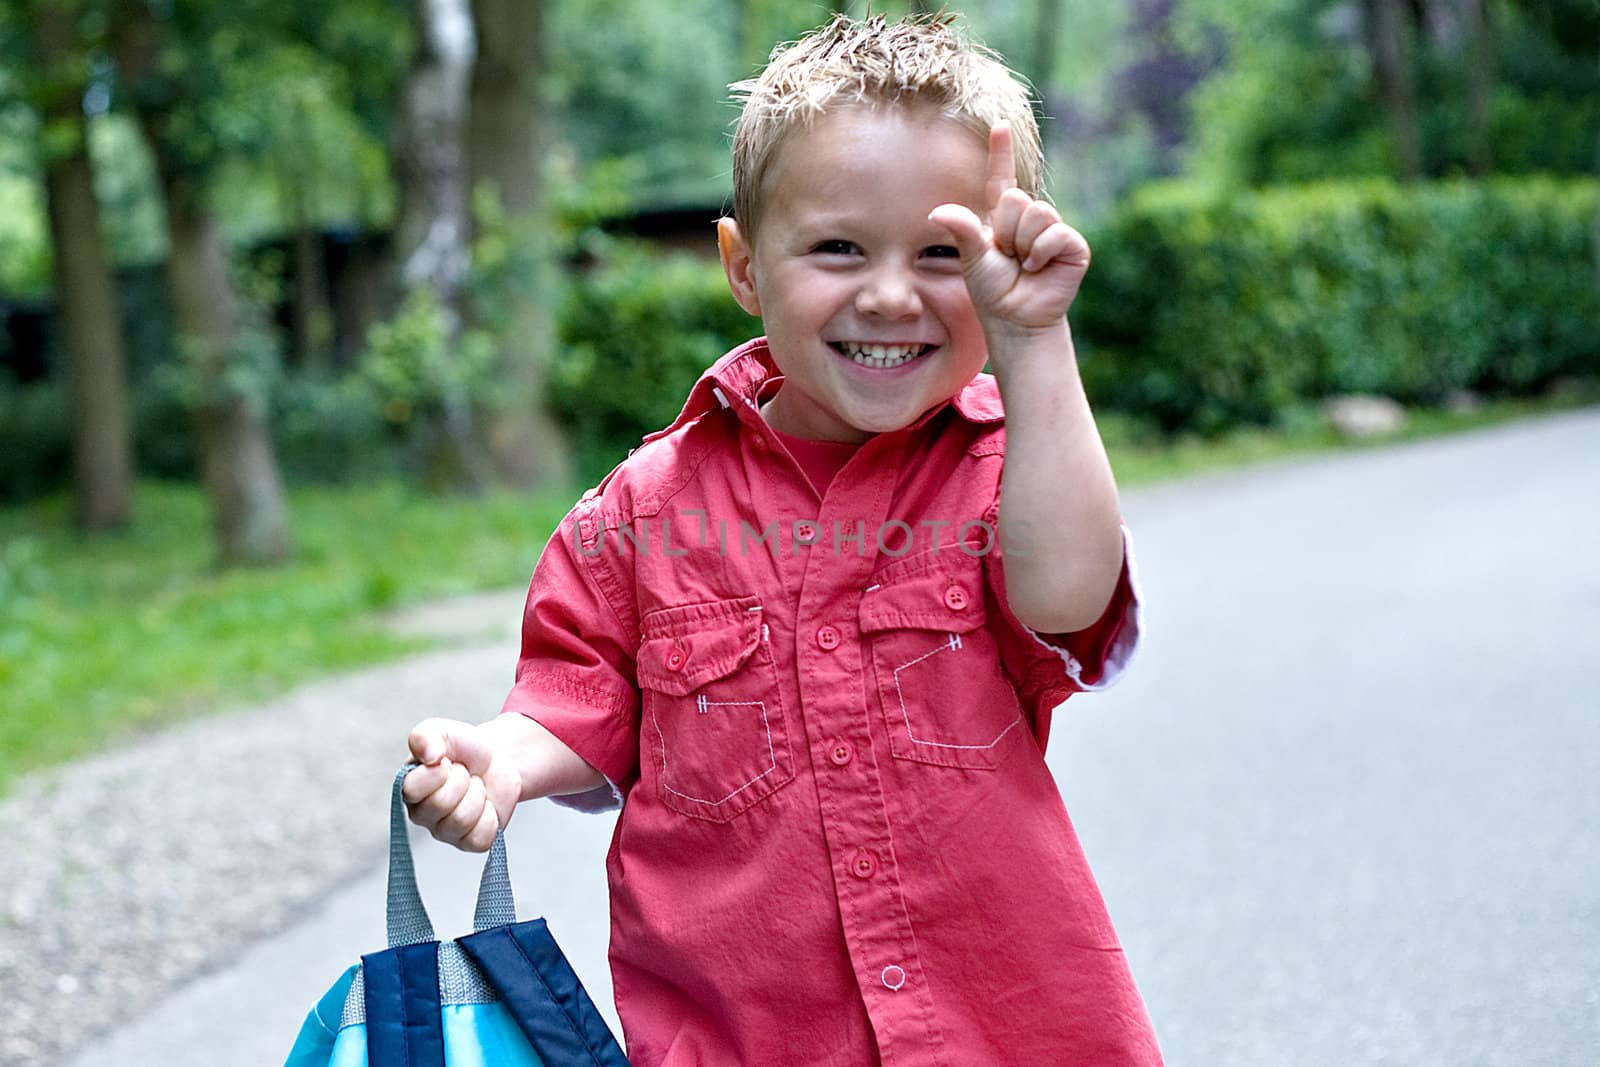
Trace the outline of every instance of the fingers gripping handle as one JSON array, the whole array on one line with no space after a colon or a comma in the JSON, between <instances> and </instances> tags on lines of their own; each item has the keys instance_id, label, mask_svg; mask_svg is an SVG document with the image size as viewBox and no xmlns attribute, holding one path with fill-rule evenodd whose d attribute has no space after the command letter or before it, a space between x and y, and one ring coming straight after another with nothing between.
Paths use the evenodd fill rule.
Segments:
<instances>
[{"instance_id":1,"label":"fingers gripping handle","mask_svg":"<svg viewBox=\"0 0 1600 1067\"><path fill-rule=\"evenodd\" d=\"M405 777L418 764L408 763L399 770L393 782L386 912L388 944L391 948L437 940L434 929L420 897L409 839L402 788ZM480 883L474 915L474 930L479 932L515 922L515 905L509 874L503 833L498 833L487 857Z\"/></svg>"}]
</instances>

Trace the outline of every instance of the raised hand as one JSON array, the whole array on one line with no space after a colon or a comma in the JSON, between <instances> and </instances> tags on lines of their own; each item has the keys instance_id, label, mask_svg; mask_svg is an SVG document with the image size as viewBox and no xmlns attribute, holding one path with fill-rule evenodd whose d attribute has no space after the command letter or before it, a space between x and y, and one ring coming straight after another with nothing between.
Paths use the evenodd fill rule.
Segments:
<instances>
[{"instance_id":1,"label":"raised hand","mask_svg":"<svg viewBox=\"0 0 1600 1067\"><path fill-rule=\"evenodd\" d=\"M416 726L408 740L413 759L422 764L405 777L402 791L411 819L428 830L437 839L467 851L484 852L492 845L497 832L508 822L521 794L521 776L506 756L498 755L482 727L444 719L429 719Z\"/></svg>"},{"instance_id":2,"label":"raised hand","mask_svg":"<svg viewBox=\"0 0 1600 1067\"><path fill-rule=\"evenodd\" d=\"M1058 326L1076 296L1090 262L1090 249L1083 236L1064 222L1053 206L1017 188L1011 129L1003 123L991 129L988 150L986 191L989 217L987 224L965 205L950 203L935 208L928 218L950 232L960 256L969 295L986 330L1027 331Z\"/></svg>"}]
</instances>

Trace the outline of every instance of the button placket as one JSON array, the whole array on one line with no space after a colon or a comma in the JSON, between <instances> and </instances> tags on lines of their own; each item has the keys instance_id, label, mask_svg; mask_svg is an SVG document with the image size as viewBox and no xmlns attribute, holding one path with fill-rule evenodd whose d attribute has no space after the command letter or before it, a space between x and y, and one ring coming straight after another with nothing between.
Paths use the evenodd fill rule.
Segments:
<instances>
[{"instance_id":1,"label":"button placket","mask_svg":"<svg viewBox=\"0 0 1600 1067\"><path fill-rule=\"evenodd\" d=\"M846 768L816 776L824 836L836 859L831 867L840 917L862 994L886 1063L940 1044L932 1003L923 984L903 980L898 992L883 982L883 970L890 961L908 974L917 967L910 919L893 860L893 835L887 820L885 784L871 752L868 735L847 728L866 713L858 680L864 667L854 615L878 557L872 550L805 554L797 628L812 639L801 638L800 675L805 724L819 768ZM901 436L888 433L862 446L880 452L880 459L853 494L854 508L849 514L823 514L816 527L875 530L883 525L904 454ZM939 601L946 582L932 592L938 612L947 610ZM806 540L807 529L797 529L797 545ZM833 638L823 638L823 628L834 630ZM899 972L889 971L890 984Z\"/></svg>"}]
</instances>

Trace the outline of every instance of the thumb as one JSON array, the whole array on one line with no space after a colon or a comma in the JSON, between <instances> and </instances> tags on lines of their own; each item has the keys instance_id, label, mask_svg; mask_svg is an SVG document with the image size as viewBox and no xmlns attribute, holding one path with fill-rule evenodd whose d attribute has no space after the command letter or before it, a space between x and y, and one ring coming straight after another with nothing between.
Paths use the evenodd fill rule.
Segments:
<instances>
[{"instance_id":1,"label":"thumb","mask_svg":"<svg viewBox=\"0 0 1600 1067\"><path fill-rule=\"evenodd\" d=\"M979 217L964 205L951 203L938 206L928 216L928 220L948 231L953 238L963 264L969 264L982 257L991 244L991 239Z\"/></svg>"},{"instance_id":2,"label":"thumb","mask_svg":"<svg viewBox=\"0 0 1600 1067\"><path fill-rule=\"evenodd\" d=\"M487 769L491 760L491 750L477 727L467 723L443 719L428 719L416 726L409 736L408 743L413 757L421 764L432 765L445 758L463 765L469 774L481 776Z\"/></svg>"}]
</instances>

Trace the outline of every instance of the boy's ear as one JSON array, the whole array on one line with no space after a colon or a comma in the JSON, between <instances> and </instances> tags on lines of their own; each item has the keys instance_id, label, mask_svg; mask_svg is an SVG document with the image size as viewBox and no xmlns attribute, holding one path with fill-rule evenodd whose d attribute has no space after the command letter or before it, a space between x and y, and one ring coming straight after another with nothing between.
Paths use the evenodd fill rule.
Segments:
<instances>
[{"instance_id":1,"label":"boy's ear","mask_svg":"<svg viewBox=\"0 0 1600 1067\"><path fill-rule=\"evenodd\" d=\"M735 220L725 217L718 220L718 241L721 260L732 294L741 307L753 316L761 316L761 311L753 274L753 254Z\"/></svg>"}]
</instances>

